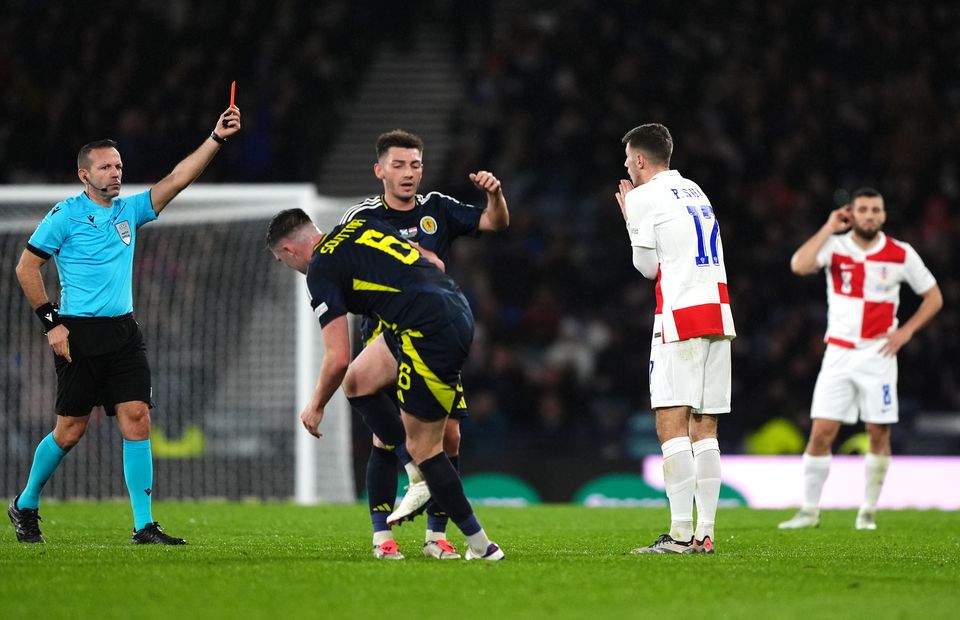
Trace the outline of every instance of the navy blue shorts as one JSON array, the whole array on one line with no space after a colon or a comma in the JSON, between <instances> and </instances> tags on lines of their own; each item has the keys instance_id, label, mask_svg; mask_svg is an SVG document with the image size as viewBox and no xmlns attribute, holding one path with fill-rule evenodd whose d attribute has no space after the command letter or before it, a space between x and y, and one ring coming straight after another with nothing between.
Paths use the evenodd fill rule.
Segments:
<instances>
[{"instance_id":1,"label":"navy blue shorts","mask_svg":"<svg viewBox=\"0 0 960 620\"><path fill-rule=\"evenodd\" d=\"M384 324L375 320L363 317L360 323L361 336L365 346L382 333L388 347L398 361L398 368L402 355L401 346L395 334L390 330L385 328ZM456 388L458 396L455 405L448 415L454 419L461 420L469 416L469 412L463 390L462 379L458 377ZM471 328L471 341L472 339L472 326Z\"/></svg>"},{"instance_id":2,"label":"navy blue shorts","mask_svg":"<svg viewBox=\"0 0 960 620\"><path fill-rule=\"evenodd\" d=\"M397 337L400 349L400 357L398 361L397 398L400 409L423 420L432 421L444 419L457 411L458 404L464 401L461 383L461 371L473 338L473 319L465 313L444 326L422 330L403 330Z\"/></svg>"}]
</instances>

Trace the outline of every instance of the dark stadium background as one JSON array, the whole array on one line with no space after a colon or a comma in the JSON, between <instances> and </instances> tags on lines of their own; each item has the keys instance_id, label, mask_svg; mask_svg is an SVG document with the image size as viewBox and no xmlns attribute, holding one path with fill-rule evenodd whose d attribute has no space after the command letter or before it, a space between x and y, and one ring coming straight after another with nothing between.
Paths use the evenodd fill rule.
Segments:
<instances>
[{"instance_id":1,"label":"dark stadium background","mask_svg":"<svg viewBox=\"0 0 960 620\"><path fill-rule=\"evenodd\" d=\"M960 293L954 273L960 242L960 5L949 1L832 3L692 0L684 2L422 2L412 6L376 1L101 2L96 4L29 0L7 0L0 33L0 183L74 183L74 157L80 144L106 135L120 141L127 183L154 182L201 140L224 105L229 80L237 79L244 129L203 176L202 182L307 182L351 196L373 195L381 189L371 172L374 138L393 126L372 125L359 148L369 154L354 185L337 184L330 171L373 60L385 50L400 59L430 52L456 67L457 80L446 89L456 102L427 137L425 190L438 190L471 202L483 199L465 177L470 170L489 169L502 179L513 219L507 232L459 242L449 269L469 296L480 326L464 379L473 416L463 425L465 470L495 465L536 477L557 478L540 466L546 459L624 463L658 451L648 403L646 372L654 289L632 268L626 232L613 195L623 174L621 135L635 125L656 120L671 128L676 144L673 166L705 188L721 221L735 321L733 413L721 421L723 452L799 452L808 427L808 406L823 347L825 308L823 277L795 278L788 269L789 257L851 190L872 184L886 196L889 233L914 245L940 282L946 307L900 354L900 423L892 434L896 453L958 454L960 405L955 361L960 357ZM432 111L432 101L421 92L391 87L381 102L387 109ZM406 66L396 83L434 69L427 63ZM900 317L914 311L917 301L905 286ZM773 432L766 425L779 418L797 432ZM362 463L367 441L357 423L356 442Z\"/></svg>"}]
</instances>

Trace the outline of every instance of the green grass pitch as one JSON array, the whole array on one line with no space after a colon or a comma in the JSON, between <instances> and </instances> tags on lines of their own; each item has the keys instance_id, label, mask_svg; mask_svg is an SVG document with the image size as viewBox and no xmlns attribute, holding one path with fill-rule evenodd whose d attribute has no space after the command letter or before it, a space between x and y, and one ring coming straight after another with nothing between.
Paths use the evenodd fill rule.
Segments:
<instances>
[{"instance_id":1,"label":"green grass pitch","mask_svg":"<svg viewBox=\"0 0 960 620\"><path fill-rule=\"evenodd\" d=\"M154 513L169 532L188 538L188 547L136 547L129 545L129 508L125 503L49 502L41 509L46 545L19 545L8 522L0 539L0 618L159 618L181 620L192 618L419 618L559 619L564 618L807 618L957 618L960 608L960 513L932 511L881 511L876 532L854 531L854 511L826 511L820 529L785 532L775 526L791 512L721 508L715 556L629 556L627 550L651 542L669 520L667 509L587 508L569 505L547 505L524 508L479 507L477 515L508 556L506 562L440 562L420 556L424 519L395 529L405 562L377 562L371 556L366 509L361 505L302 507L285 504L159 502ZM463 536L451 531L451 540L463 550Z\"/></svg>"}]
</instances>

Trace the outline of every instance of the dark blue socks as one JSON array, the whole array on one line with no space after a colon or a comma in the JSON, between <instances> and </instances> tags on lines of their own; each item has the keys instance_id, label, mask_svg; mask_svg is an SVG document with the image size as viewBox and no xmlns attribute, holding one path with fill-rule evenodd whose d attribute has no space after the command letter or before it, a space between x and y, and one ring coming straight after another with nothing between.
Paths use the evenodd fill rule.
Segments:
<instances>
[{"instance_id":1,"label":"dark blue socks","mask_svg":"<svg viewBox=\"0 0 960 620\"><path fill-rule=\"evenodd\" d=\"M375 394L348 398L349 403L360 416L365 424L389 449L372 447L368 460L366 474L366 485L371 518L374 532L390 530L385 520L395 507L398 479L397 458L405 465L411 460L405 446L406 435L396 404L384 390Z\"/></svg>"},{"instance_id":2,"label":"dark blue socks","mask_svg":"<svg viewBox=\"0 0 960 620\"><path fill-rule=\"evenodd\" d=\"M481 528L465 495L461 481L456 471L445 453L441 453L420 463L419 467L430 490L434 500L439 506L454 522L465 535L470 536L479 532Z\"/></svg>"},{"instance_id":3,"label":"dark blue socks","mask_svg":"<svg viewBox=\"0 0 960 620\"><path fill-rule=\"evenodd\" d=\"M406 435L397 406L385 392L381 391L375 394L348 398L349 403L360 416L367 427L387 446L392 449L405 444Z\"/></svg>"},{"instance_id":4,"label":"dark blue socks","mask_svg":"<svg viewBox=\"0 0 960 620\"><path fill-rule=\"evenodd\" d=\"M393 452L373 446L369 455L366 473L366 484L370 514L374 532L383 531L391 529L386 522L388 516L394 510L397 494L398 478L397 457Z\"/></svg>"},{"instance_id":5,"label":"dark blue socks","mask_svg":"<svg viewBox=\"0 0 960 620\"><path fill-rule=\"evenodd\" d=\"M433 532L445 532L449 518L447 514L443 510L435 501L428 510L427 521L427 529ZM448 458L451 464L460 476L459 461L459 456L448 456Z\"/></svg>"}]
</instances>

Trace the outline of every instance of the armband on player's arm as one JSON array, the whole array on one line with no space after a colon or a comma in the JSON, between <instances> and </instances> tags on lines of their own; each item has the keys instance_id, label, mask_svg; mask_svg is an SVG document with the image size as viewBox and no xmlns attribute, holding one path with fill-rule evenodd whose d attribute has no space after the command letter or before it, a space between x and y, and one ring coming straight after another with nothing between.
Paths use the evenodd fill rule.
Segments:
<instances>
[{"instance_id":1,"label":"armband on player's arm","mask_svg":"<svg viewBox=\"0 0 960 620\"><path fill-rule=\"evenodd\" d=\"M35 309L35 313L38 317L43 325L44 329L44 333L47 333L56 327L62 324L57 306L50 302L48 302Z\"/></svg>"}]
</instances>

